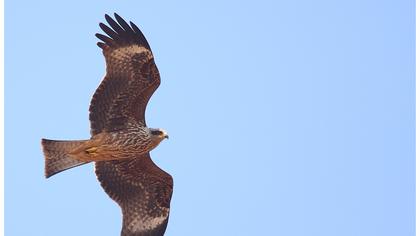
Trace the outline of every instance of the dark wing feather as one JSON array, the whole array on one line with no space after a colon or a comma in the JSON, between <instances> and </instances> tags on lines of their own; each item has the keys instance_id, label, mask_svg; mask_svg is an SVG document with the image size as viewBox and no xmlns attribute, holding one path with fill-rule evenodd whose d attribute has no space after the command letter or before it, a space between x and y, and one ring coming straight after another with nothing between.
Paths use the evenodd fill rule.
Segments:
<instances>
[{"instance_id":1,"label":"dark wing feather","mask_svg":"<svg viewBox=\"0 0 420 236\"><path fill-rule=\"evenodd\" d=\"M168 221L170 204L173 186L172 177L168 174L156 166L152 161L148 153L141 156L127 160L96 162L95 171L100 182L104 190L112 199L118 203L122 210L123 217L122 236L162 236L165 232Z\"/></svg>"},{"instance_id":2,"label":"dark wing feather","mask_svg":"<svg viewBox=\"0 0 420 236\"><path fill-rule=\"evenodd\" d=\"M160 76L154 61L152 52L148 43L138 27L131 23L131 27L119 16L115 14L116 21L106 14L105 18L110 26L100 23L100 27L107 35L95 34L102 42L98 42L98 46L102 48L106 63L106 74L103 80L93 96L90 107L91 135L97 134L103 131L114 131L125 127L128 121L138 122L146 125L144 114L148 101L160 83Z\"/></svg>"},{"instance_id":3,"label":"dark wing feather","mask_svg":"<svg viewBox=\"0 0 420 236\"><path fill-rule=\"evenodd\" d=\"M137 64L136 69L136 73L141 74L141 79L133 80L128 88L123 92L118 95L109 111L109 117L105 127L108 132L118 130L124 128L128 122L133 121L131 122L139 123L146 126L145 117L145 109L148 102L153 93L159 85L160 81L159 77L159 73L153 60L145 61L144 55L140 54L132 58L133 64Z\"/></svg>"}]
</instances>

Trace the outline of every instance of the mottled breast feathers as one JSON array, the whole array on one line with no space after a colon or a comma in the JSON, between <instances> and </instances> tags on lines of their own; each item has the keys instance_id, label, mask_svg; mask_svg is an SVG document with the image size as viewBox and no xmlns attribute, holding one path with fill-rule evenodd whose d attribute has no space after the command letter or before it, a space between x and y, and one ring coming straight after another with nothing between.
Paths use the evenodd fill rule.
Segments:
<instances>
[{"instance_id":1,"label":"mottled breast feathers","mask_svg":"<svg viewBox=\"0 0 420 236\"><path fill-rule=\"evenodd\" d=\"M134 122L146 126L145 117L145 109L150 98L161 82L151 49L143 34L134 23L127 24L119 15L115 14L115 20L109 16L105 16L108 26L100 22L100 28L108 35L95 34L102 41L97 44L102 49L106 62L106 75L92 98L90 109L91 134L95 135L102 132L110 132L122 130L130 123ZM118 203L122 210L123 218L122 236L163 236L168 222L170 203L173 185L172 177L154 164L148 152L128 159L112 161L100 161L95 163L95 172L104 190L112 199Z\"/></svg>"}]
</instances>

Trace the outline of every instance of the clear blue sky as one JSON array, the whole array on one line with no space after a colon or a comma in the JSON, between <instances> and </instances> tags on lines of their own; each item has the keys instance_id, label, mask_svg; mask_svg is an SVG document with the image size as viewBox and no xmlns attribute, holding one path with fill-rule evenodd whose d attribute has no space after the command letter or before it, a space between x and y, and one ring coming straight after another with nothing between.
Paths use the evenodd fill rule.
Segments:
<instances>
[{"instance_id":1,"label":"clear blue sky","mask_svg":"<svg viewBox=\"0 0 420 236\"><path fill-rule=\"evenodd\" d=\"M171 137L151 153L155 162L173 176L175 184L167 236L262 235L315 236L406 236L415 234L415 1L401 0L388 1L370 0L334 1L330 0L242 1L44 1L7 0L5 6L6 73L5 90L5 228L6 235L62 236L87 235L119 236L121 224L120 209L105 194L96 180L91 164L64 172L47 180L43 178L44 164L40 143L42 137L57 139L81 139L89 137L88 107L92 95L104 75L104 60L95 37L104 14L116 12L139 25L152 47L162 79L161 86L151 100L147 112L148 126L165 128Z\"/></svg>"}]
</instances>

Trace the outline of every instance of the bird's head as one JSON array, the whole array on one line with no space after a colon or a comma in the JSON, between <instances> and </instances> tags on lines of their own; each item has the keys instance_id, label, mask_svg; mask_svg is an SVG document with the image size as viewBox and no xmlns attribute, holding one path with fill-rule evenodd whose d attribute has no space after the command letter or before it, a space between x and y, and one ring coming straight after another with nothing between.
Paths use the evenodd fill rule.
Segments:
<instances>
[{"instance_id":1,"label":"bird's head","mask_svg":"<svg viewBox=\"0 0 420 236\"><path fill-rule=\"evenodd\" d=\"M150 133L152 137L152 139L157 140L159 140L159 142L166 138L168 139L169 137L167 133L167 132L162 129L158 129L150 128Z\"/></svg>"}]
</instances>

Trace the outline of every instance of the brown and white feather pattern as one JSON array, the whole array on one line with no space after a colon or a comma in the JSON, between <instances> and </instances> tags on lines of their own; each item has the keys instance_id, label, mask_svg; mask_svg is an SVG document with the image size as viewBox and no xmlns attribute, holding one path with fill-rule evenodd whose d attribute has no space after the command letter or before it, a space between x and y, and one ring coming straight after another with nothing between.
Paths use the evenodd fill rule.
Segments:
<instances>
[{"instance_id":1,"label":"brown and white feather pattern","mask_svg":"<svg viewBox=\"0 0 420 236\"><path fill-rule=\"evenodd\" d=\"M160 83L160 76L148 43L141 32L135 24L131 23L131 27L120 17L115 14L118 24L110 17L106 15L107 22L111 25L112 29L101 23L100 26L108 36L100 34L95 35L105 42L99 42L98 45L103 51L106 62L106 75L92 98L90 109L91 132L92 136L105 130L110 132L124 128L128 121L133 120L144 125L146 124L144 114L148 101Z\"/></svg>"},{"instance_id":2,"label":"brown and white feather pattern","mask_svg":"<svg viewBox=\"0 0 420 236\"><path fill-rule=\"evenodd\" d=\"M167 226L173 185L171 176L156 166L150 158L149 153L132 159L128 161L118 161L96 162L96 173L106 193L115 201L120 205L123 215L123 226L121 235L126 236L163 235Z\"/></svg>"},{"instance_id":3,"label":"brown and white feather pattern","mask_svg":"<svg viewBox=\"0 0 420 236\"><path fill-rule=\"evenodd\" d=\"M132 23L128 24L122 18L115 14L116 21L107 15L105 17L110 27L101 23L100 27L108 35L96 34L98 38L103 41L98 43L104 54L106 62L106 75L92 98L90 109L91 133L94 136L103 132L111 134L115 133L129 135L134 124L146 126L144 114L148 101L160 83L160 76L154 61L153 54L147 41L136 25ZM95 172L105 192L121 206L123 217L123 225L121 235L126 236L163 236L168 222L170 203L173 185L172 177L154 164L148 152L144 153L131 153L132 157L124 160L104 161L95 162Z\"/></svg>"}]
</instances>

